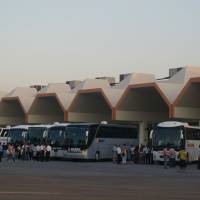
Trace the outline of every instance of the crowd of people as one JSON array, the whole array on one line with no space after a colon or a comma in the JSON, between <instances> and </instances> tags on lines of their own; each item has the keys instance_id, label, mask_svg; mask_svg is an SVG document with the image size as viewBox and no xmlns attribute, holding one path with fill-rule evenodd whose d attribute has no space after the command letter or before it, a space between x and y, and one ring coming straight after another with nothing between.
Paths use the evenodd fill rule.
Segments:
<instances>
[{"instance_id":1,"label":"crowd of people","mask_svg":"<svg viewBox=\"0 0 200 200\"><path fill-rule=\"evenodd\" d=\"M174 148L164 148L163 152L164 162L164 168L167 169L169 165L170 168L176 167L176 152ZM183 148L179 151L178 156L180 169L185 169L187 166L187 164L189 160L189 155L187 151L186 152L185 148ZM198 161L198 163L200 159L200 155L197 156L199 157Z\"/></svg>"},{"instance_id":2,"label":"crowd of people","mask_svg":"<svg viewBox=\"0 0 200 200\"><path fill-rule=\"evenodd\" d=\"M30 144L16 145L10 144L4 145L0 143L0 162L2 162L2 158L5 157L7 161L11 161L15 162L16 159L20 160L29 161L35 159L42 162L45 161L50 161L51 154L52 148L50 145L45 145L43 144L35 146ZM153 151L151 147L147 145L135 146L131 145L127 145L114 145L112 150L113 154L113 163L120 164L127 164L127 162L147 164L153 164ZM183 148L179 151L178 156L174 148L167 148L167 147L163 149L162 154L164 162L164 169L172 168L176 167L177 162L176 158L179 158L179 163L180 169L185 169L189 160L189 155L187 151ZM200 169L200 145L198 151L198 157L197 168Z\"/></svg>"},{"instance_id":3,"label":"crowd of people","mask_svg":"<svg viewBox=\"0 0 200 200\"><path fill-rule=\"evenodd\" d=\"M131 146L127 145L123 144L125 145L117 145L113 146L113 162L119 164L127 164L127 161L130 161L136 163L134 164L140 163L149 164L153 164L153 153L151 148L147 145L141 145L141 147L137 146L129 145Z\"/></svg>"},{"instance_id":4,"label":"crowd of people","mask_svg":"<svg viewBox=\"0 0 200 200\"><path fill-rule=\"evenodd\" d=\"M3 145L0 142L0 162L1 162L3 157L6 157L6 160L15 162L16 159L26 161L30 161L34 159L35 159L42 162L45 161L50 161L50 159L52 148L50 145L45 145L43 144L35 146L30 144L16 145L11 144Z\"/></svg>"},{"instance_id":5,"label":"crowd of people","mask_svg":"<svg viewBox=\"0 0 200 200\"><path fill-rule=\"evenodd\" d=\"M135 146L124 145L126 144L122 145L114 145L112 150L113 154L113 163L122 164L127 164L128 161L137 164L137 163L148 164L152 164L154 163L153 158L153 151L151 147L147 145ZM189 155L185 148L183 148L178 152L178 156L174 148L167 148L167 147L163 149L162 154L164 162L164 168L166 169L171 168L175 168L177 164L177 157L179 161L178 163L180 167L180 169L185 169L189 160ZM198 155L197 168L200 169L200 147L199 145L198 151Z\"/></svg>"}]
</instances>

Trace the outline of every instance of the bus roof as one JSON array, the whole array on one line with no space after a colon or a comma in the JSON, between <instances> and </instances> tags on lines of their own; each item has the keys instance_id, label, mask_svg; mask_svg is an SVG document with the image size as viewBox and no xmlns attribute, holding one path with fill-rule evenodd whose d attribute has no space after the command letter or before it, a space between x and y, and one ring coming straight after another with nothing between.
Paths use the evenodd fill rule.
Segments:
<instances>
[{"instance_id":1,"label":"bus roof","mask_svg":"<svg viewBox=\"0 0 200 200\"><path fill-rule=\"evenodd\" d=\"M33 125L28 128L50 128L56 125L43 124L39 124L41 125Z\"/></svg>"},{"instance_id":2,"label":"bus roof","mask_svg":"<svg viewBox=\"0 0 200 200\"><path fill-rule=\"evenodd\" d=\"M136 128L137 126L138 125L130 124L98 124L101 126L114 127L132 127Z\"/></svg>"},{"instance_id":3,"label":"bus roof","mask_svg":"<svg viewBox=\"0 0 200 200\"><path fill-rule=\"evenodd\" d=\"M48 128L61 127L65 127L72 124L68 123L58 123L60 124L55 124Z\"/></svg>"},{"instance_id":4,"label":"bus roof","mask_svg":"<svg viewBox=\"0 0 200 200\"><path fill-rule=\"evenodd\" d=\"M135 125L130 124L132 125L128 124L130 125L123 124L110 124L96 123L73 123L69 125L72 126L84 126L82 125L87 126L98 125L99 126L114 127L136 127L136 125Z\"/></svg>"},{"instance_id":5,"label":"bus roof","mask_svg":"<svg viewBox=\"0 0 200 200\"><path fill-rule=\"evenodd\" d=\"M87 126L96 125L100 125L100 123L72 123L68 125L71 126L84 126L82 125Z\"/></svg>"},{"instance_id":6,"label":"bus roof","mask_svg":"<svg viewBox=\"0 0 200 200\"><path fill-rule=\"evenodd\" d=\"M32 127L32 125L20 125L12 127L9 129L24 129L28 130L29 127Z\"/></svg>"},{"instance_id":7,"label":"bus roof","mask_svg":"<svg viewBox=\"0 0 200 200\"><path fill-rule=\"evenodd\" d=\"M167 127L165 128L176 127L183 126L187 128L188 127L189 128L193 128L200 129L200 127L198 126L191 126L187 123L185 122L171 121L165 121L167 122L162 122L157 125L157 127Z\"/></svg>"}]
</instances>

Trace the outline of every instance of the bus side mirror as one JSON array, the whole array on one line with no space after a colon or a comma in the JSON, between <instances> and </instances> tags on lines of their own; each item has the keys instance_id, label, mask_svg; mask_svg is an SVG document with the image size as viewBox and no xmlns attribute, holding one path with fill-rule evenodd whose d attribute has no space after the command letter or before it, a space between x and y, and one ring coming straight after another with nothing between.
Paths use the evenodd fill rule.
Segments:
<instances>
[{"instance_id":1,"label":"bus side mirror","mask_svg":"<svg viewBox=\"0 0 200 200\"><path fill-rule=\"evenodd\" d=\"M184 139L183 132L181 129L181 139Z\"/></svg>"},{"instance_id":2,"label":"bus side mirror","mask_svg":"<svg viewBox=\"0 0 200 200\"><path fill-rule=\"evenodd\" d=\"M47 137L47 132L46 129L43 133L43 137Z\"/></svg>"},{"instance_id":3,"label":"bus side mirror","mask_svg":"<svg viewBox=\"0 0 200 200\"><path fill-rule=\"evenodd\" d=\"M149 139L152 139L153 135L153 130L151 130L149 137Z\"/></svg>"},{"instance_id":4,"label":"bus side mirror","mask_svg":"<svg viewBox=\"0 0 200 200\"><path fill-rule=\"evenodd\" d=\"M86 137L90 136L89 135L89 131L86 131Z\"/></svg>"},{"instance_id":5,"label":"bus side mirror","mask_svg":"<svg viewBox=\"0 0 200 200\"><path fill-rule=\"evenodd\" d=\"M25 138L27 134L26 130L25 132L24 130L21 135L21 136Z\"/></svg>"},{"instance_id":6,"label":"bus side mirror","mask_svg":"<svg viewBox=\"0 0 200 200\"><path fill-rule=\"evenodd\" d=\"M183 133L181 131L181 135L180 138L183 139L184 139Z\"/></svg>"}]
</instances>

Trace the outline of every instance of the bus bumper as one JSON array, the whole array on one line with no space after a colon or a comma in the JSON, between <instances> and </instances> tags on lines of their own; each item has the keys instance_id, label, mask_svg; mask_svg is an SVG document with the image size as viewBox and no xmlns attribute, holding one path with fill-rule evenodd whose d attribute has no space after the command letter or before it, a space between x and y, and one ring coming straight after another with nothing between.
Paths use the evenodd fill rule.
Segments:
<instances>
[{"instance_id":1,"label":"bus bumper","mask_svg":"<svg viewBox=\"0 0 200 200\"><path fill-rule=\"evenodd\" d=\"M67 159L88 159L88 155L87 151L77 152L70 152L66 151L65 153L64 151L64 158Z\"/></svg>"}]
</instances>

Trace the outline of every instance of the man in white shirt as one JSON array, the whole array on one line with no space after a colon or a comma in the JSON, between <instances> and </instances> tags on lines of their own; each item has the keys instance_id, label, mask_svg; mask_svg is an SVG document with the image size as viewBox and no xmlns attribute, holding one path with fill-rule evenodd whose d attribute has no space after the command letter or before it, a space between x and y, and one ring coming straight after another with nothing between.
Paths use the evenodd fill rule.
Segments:
<instances>
[{"instance_id":1,"label":"man in white shirt","mask_svg":"<svg viewBox=\"0 0 200 200\"><path fill-rule=\"evenodd\" d=\"M48 162L50 160L50 156L52 148L50 145L47 145L46 148L46 161Z\"/></svg>"},{"instance_id":2,"label":"man in white shirt","mask_svg":"<svg viewBox=\"0 0 200 200\"><path fill-rule=\"evenodd\" d=\"M36 147L36 157L37 161L39 161L40 155L40 146L39 143Z\"/></svg>"},{"instance_id":3,"label":"man in white shirt","mask_svg":"<svg viewBox=\"0 0 200 200\"><path fill-rule=\"evenodd\" d=\"M43 162L45 157L44 158L45 154L45 146L42 144L40 147L40 161Z\"/></svg>"},{"instance_id":4,"label":"man in white shirt","mask_svg":"<svg viewBox=\"0 0 200 200\"><path fill-rule=\"evenodd\" d=\"M148 146L146 144L145 147L143 149L144 162L145 164L149 164L149 152L150 150Z\"/></svg>"},{"instance_id":5,"label":"man in white shirt","mask_svg":"<svg viewBox=\"0 0 200 200\"><path fill-rule=\"evenodd\" d=\"M117 148L117 164L120 164L122 159L121 155L122 153L121 147L119 145Z\"/></svg>"}]
</instances>

